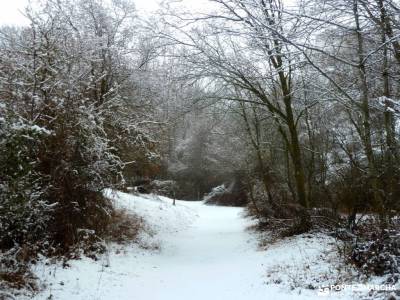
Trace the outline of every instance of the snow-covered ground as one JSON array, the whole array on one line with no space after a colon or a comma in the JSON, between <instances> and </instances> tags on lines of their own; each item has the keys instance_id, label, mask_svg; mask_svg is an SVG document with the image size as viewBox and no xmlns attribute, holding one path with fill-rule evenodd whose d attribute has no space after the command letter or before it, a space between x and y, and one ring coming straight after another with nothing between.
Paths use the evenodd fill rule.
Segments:
<instances>
[{"instance_id":1,"label":"snow-covered ground","mask_svg":"<svg viewBox=\"0 0 400 300\"><path fill-rule=\"evenodd\" d=\"M266 250L260 250L254 234L247 230L251 221L243 217L243 208L208 206L200 202L177 201L176 207L172 205L172 200L164 197L150 196L135 196L117 192L109 195L115 199L117 205L142 216L147 222L149 229L141 234L139 244L127 246L109 245L109 251L98 261L86 258L69 262L70 267L64 268L58 263L47 264L43 261L35 266L34 271L47 285L47 289L33 299L88 300L112 299L123 300L143 299L150 300L210 300L321 299L318 290L319 284L336 284L331 280L339 274L329 259L329 252L332 248L331 239L321 236L301 236L272 245ZM326 299L354 299L349 291L322 296ZM314 289L304 288L308 282L312 283Z\"/></svg>"}]
</instances>

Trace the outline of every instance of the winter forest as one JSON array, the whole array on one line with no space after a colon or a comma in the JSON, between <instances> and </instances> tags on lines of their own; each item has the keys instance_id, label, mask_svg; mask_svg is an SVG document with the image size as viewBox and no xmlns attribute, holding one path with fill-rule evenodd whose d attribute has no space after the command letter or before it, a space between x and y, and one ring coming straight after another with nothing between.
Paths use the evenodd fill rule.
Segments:
<instances>
[{"instance_id":1,"label":"winter forest","mask_svg":"<svg viewBox=\"0 0 400 300\"><path fill-rule=\"evenodd\" d=\"M329 299L399 299L400 289L400 1L394 0L160 0L154 12L146 13L137 8L134 0L36 0L27 3L23 14L29 25L1 25L0 30L0 299L219 299L266 299L272 294L274 299L319 299L322 290ZM364 291L323 289L337 284L374 284L382 286ZM178 265L190 275L176 275L183 270L174 271Z\"/></svg>"}]
</instances>

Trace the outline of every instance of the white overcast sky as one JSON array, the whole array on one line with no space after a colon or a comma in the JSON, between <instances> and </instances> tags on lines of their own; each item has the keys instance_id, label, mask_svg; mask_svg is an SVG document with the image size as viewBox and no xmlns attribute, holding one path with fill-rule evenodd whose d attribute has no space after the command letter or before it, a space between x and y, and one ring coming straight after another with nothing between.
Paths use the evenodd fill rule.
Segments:
<instances>
[{"instance_id":1,"label":"white overcast sky","mask_svg":"<svg viewBox=\"0 0 400 300\"><path fill-rule=\"evenodd\" d=\"M29 23L23 15L24 8L28 5L29 0L0 0L0 25L28 25ZM157 9L160 0L133 0L138 10L142 10L151 11Z\"/></svg>"},{"instance_id":2,"label":"white overcast sky","mask_svg":"<svg viewBox=\"0 0 400 300\"><path fill-rule=\"evenodd\" d=\"M1 24L16 25L25 25L28 23L24 17L21 13L24 9L28 2L27 0L0 0L0 22Z\"/></svg>"},{"instance_id":3,"label":"white overcast sky","mask_svg":"<svg viewBox=\"0 0 400 300\"><path fill-rule=\"evenodd\" d=\"M29 0L0 0L0 25L28 25L29 23L27 19L23 15L24 8L28 5ZM133 0L136 6L139 11L145 11L150 12L155 10L159 7L158 4L161 0ZM205 0L184 0L183 2L187 4L189 2L191 8L198 8L201 10L202 6L207 5ZM286 5L289 3L291 4L296 0L285 0Z\"/></svg>"}]
</instances>

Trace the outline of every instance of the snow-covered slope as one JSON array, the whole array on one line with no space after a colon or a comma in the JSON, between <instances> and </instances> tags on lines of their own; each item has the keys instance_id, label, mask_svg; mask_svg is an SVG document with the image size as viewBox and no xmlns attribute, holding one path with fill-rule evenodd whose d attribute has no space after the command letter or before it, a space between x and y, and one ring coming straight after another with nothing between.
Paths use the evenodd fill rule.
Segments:
<instances>
[{"instance_id":1,"label":"snow-covered slope","mask_svg":"<svg viewBox=\"0 0 400 300\"><path fill-rule=\"evenodd\" d=\"M185 201L177 201L174 207L172 199L155 195L134 195L108 190L105 195L112 199L116 208L125 209L128 213L131 212L138 216L143 218L146 224L145 228L140 232L137 243L126 246L118 245L114 243L108 244L108 252L101 256L99 261L84 257L78 260L72 260L68 262L69 267L63 268L61 262L52 262L44 259L33 268L33 272L46 286L45 290L34 297L34 299L58 299L62 300L85 299L117 299L118 291L125 291L125 296L121 299L132 299L138 293L130 287L145 269L154 267L151 262L160 253L165 238L187 228L197 217L195 210L185 205Z\"/></svg>"},{"instance_id":2,"label":"snow-covered slope","mask_svg":"<svg viewBox=\"0 0 400 300\"><path fill-rule=\"evenodd\" d=\"M172 205L172 200L164 197L150 196L135 196L118 192L113 194L108 193L115 201L117 206L136 213L144 218L154 234L145 234L141 237L145 243L155 243L160 246L160 250L146 250L137 245L122 247L110 244L108 253L101 257L100 261L86 259L71 261L69 268L63 268L58 264L38 264L34 272L48 284L47 290L33 298L38 300L47 299L74 300L114 300L171 300L210 300L321 299L317 290L307 289L300 285L291 290L287 282L304 271L311 277L329 274L329 264L320 259L329 248L329 239L301 236L276 244L265 251L259 250L255 235L247 230L250 221L243 217L243 208L208 206L200 202L177 201L176 207ZM351 293L334 293L324 299L352 299ZM308 259L312 269L306 269Z\"/></svg>"},{"instance_id":3,"label":"snow-covered slope","mask_svg":"<svg viewBox=\"0 0 400 300\"><path fill-rule=\"evenodd\" d=\"M106 196L112 199L116 208L126 209L128 211L142 217L156 236L164 236L164 235L186 229L197 217L196 212L190 206L190 202L176 200L176 205L173 205L173 200L166 197L155 195L147 195L145 194L135 195L108 190L106 192Z\"/></svg>"}]
</instances>

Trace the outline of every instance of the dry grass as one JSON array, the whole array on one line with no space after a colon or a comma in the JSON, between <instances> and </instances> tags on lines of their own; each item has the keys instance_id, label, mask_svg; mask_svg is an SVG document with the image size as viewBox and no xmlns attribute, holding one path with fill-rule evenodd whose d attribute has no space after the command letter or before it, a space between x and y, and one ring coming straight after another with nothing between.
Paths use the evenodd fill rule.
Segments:
<instances>
[{"instance_id":1,"label":"dry grass","mask_svg":"<svg viewBox=\"0 0 400 300\"><path fill-rule=\"evenodd\" d=\"M140 217L131 213L128 213L124 210L115 210L112 215L110 223L107 230L106 239L113 242L122 243L127 243L131 242L136 241L138 234L144 227L144 220Z\"/></svg>"},{"instance_id":2,"label":"dry grass","mask_svg":"<svg viewBox=\"0 0 400 300\"><path fill-rule=\"evenodd\" d=\"M123 246L131 243L138 243L143 248L154 249L158 249L158 245L148 244L141 245L138 236L141 231L151 234L144 221L141 217L121 209L115 209L112 213L107 226L103 233L98 236L94 230L82 230L78 231L78 239L77 243L67 249L56 250L43 252L44 255L64 261L64 267L68 267L68 260L73 259L78 259L82 254L97 261L99 255L107 251L106 241L114 242ZM24 245L17 250L11 252L0 254L0 300L7 299L14 299L19 293L28 292L35 292L39 290L38 281L30 271L29 266L35 263L37 255L41 251L37 251L37 247L32 245L28 246Z\"/></svg>"},{"instance_id":3,"label":"dry grass","mask_svg":"<svg viewBox=\"0 0 400 300\"><path fill-rule=\"evenodd\" d=\"M98 260L98 255L106 251L105 240L122 244L137 242L138 233L145 228L143 219L135 215L124 210L114 210L112 214L105 232L100 237L92 230L81 230L78 237L79 241L67 250L57 251L48 251L43 254L63 260L66 267L68 259L77 259L83 254L95 260ZM31 263L35 263L35 259L38 253L37 251L33 251L36 247L28 247L24 245L16 252L0 255L0 290L16 292L20 290L38 291L37 280L30 271L29 267ZM10 294L0 294L0 300L5 299L12 299Z\"/></svg>"},{"instance_id":4,"label":"dry grass","mask_svg":"<svg viewBox=\"0 0 400 300\"><path fill-rule=\"evenodd\" d=\"M11 288L21 288L25 286L24 274L12 272L1 272L0 275L0 282L5 285L9 286Z\"/></svg>"},{"instance_id":5,"label":"dry grass","mask_svg":"<svg viewBox=\"0 0 400 300\"><path fill-rule=\"evenodd\" d=\"M18 295L20 290L22 289L26 291L34 292L39 290L37 283L37 280L26 266L20 264L14 268L9 268L5 270L0 270L0 300L7 299L16 299L13 295Z\"/></svg>"}]
</instances>

